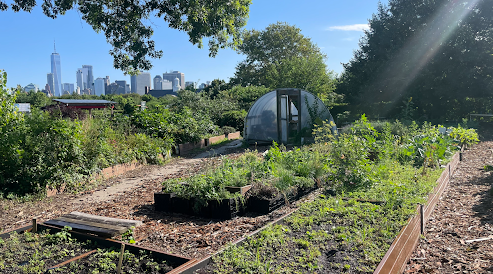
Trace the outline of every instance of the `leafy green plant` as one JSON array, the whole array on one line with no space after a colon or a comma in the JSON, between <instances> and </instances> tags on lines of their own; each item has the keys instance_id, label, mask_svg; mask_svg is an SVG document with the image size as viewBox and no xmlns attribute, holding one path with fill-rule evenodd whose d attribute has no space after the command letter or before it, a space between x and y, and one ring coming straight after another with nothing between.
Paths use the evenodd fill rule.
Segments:
<instances>
[{"instance_id":1,"label":"leafy green plant","mask_svg":"<svg viewBox=\"0 0 493 274\"><path fill-rule=\"evenodd\" d=\"M450 137L455 139L459 141L459 144L461 147L465 145L471 145L475 144L479 142L478 135L474 129L468 129L462 128L460 125L456 128L452 128L452 132L450 133Z\"/></svg>"}]
</instances>

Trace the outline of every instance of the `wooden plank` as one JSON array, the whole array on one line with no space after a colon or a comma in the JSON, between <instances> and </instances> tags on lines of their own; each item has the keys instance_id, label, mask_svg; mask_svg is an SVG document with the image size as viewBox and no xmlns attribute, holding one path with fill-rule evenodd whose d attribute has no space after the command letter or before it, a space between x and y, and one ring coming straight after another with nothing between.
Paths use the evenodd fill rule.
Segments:
<instances>
[{"instance_id":1,"label":"wooden plank","mask_svg":"<svg viewBox=\"0 0 493 274\"><path fill-rule=\"evenodd\" d=\"M108 217L94 215L85 213L77 212L71 212L70 214L64 215L64 217L81 220L92 222L95 222L109 224L118 226L127 227L127 228L132 226L137 227L141 225L142 225L142 221L121 219Z\"/></svg>"},{"instance_id":2,"label":"wooden plank","mask_svg":"<svg viewBox=\"0 0 493 274\"><path fill-rule=\"evenodd\" d=\"M58 218L54 219L55 220L84 225L96 227L109 229L119 231L119 233L123 233L129 229L127 227L117 226L109 224L100 223L81 220L69 218L63 216Z\"/></svg>"},{"instance_id":3,"label":"wooden plank","mask_svg":"<svg viewBox=\"0 0 493 274\"><path fill-rule=\"evenodd\" d=\"M90 233L106 237L112 237L120 233L117 232L119 231L102 228L101 228L90 226L80 224L76 224L62 221L54 220L51 220L44 222L46 224L61 227L70 226L74 231L78 231L86 233Z\"/></svg>"}]
</instances>

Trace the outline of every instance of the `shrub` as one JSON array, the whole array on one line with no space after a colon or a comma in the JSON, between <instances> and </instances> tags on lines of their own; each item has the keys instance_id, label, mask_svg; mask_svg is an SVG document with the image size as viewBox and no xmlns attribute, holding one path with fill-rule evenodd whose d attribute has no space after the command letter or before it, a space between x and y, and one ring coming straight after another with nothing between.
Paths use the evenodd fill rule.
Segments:
<instances>
[{"instance_id":1,"label":"shrub","mask_svg":"<svg viewBox=\"0 0 493 274\"><path fill-rule=\"evenodd\" d=\"M219 121L218 125L222 127L227 126L232 127L238 130L242 131L244 127L244 121L248 113L244 110L231 110L233 111L228 111L223 113L220 118Z\"/></svg>"}]
</instances>

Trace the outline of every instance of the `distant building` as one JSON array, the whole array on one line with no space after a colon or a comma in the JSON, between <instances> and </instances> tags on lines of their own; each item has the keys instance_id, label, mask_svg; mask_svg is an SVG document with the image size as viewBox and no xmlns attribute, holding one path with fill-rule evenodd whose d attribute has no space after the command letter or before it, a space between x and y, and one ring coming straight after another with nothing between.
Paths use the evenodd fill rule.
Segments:
<instances>
[{"instance_id":1,"label":"distant building","mask_svg":"<svg viewBox=\"0 0 493 274\"><path fill-rule=\"evenodd\" d=\"M47 85L44 87L46 88L40 91L43 93L48 97L52 97L52 95L48 89L49 89L49 86Z\"/></svg>"},{"instance_id":2,"label":"distant building","mask_svg":"<svg viewBox=\"0 0 493 274\"><path fill-rule=\"evenodd\" d=\"M119 94L117 93L120 87L119 85L115 83L110 83L112 84L108 85L107 90L105 92L106 95L111 94Z\"/></svg>"},{"instance_id":3,"label":"distant building","mask_svg":"<svg viewBox=\"0 0 493 274\"><path fill-rule=\"evenodd\" d=\"M76 94L80 95L81 94L81 90L80 87L77 87L76 90Z\"/></svg>"},{"instance_id":4,"label":"distant building","mask_svg":"<svg viewBox=\"0 0 493 274\"><path fill-rule=\"evenodd\" d=\"M106 79L102 78L97 78L94 82L94 94L98 96L105 95L105 85Z\"/></svg>"},{"instance_id":5,"label":"distant building","mask_svg":"<svg viewBox=\"0 0 493 274\"><path fill-rule=\"evenodd\" d=\"M131 76L131 91L132 93L136 93L140 95L144 95L145 93L145 89L146 85L150 90L151 86L151 78L150 73L143 72L138 75Z\"/></svg>"},{"instance_id":6,"label":"distant building","mask_svg":"<svg viewBox=\"0 0 493 274\"><path fill-rule=\"evenodd\" d=\"M171 89L166 89L168 90L150 90L148 94L153 96L154 97L159 98L167 95L171 95L175 96L178 94Z\"/></svg>"},{"instance_id":7,"label":"distant building","mask_svg":"<svg viewBox=\"0 0 493 274\"><path fill-rule=\"evenodd\" d=\"M74 84L72 83L63 83L63 90L64 92L68 92L69 94L73 94L75 90L74 88Z\"/></svg>"},{"instance_id":8,"label":"distant building","mask_svg":"<svg viewBox=\"0 0 493 274\"><path fill-rule=\"evenodd\" d=\"M169 73L163 73L163 80L167 80L171 82L176 78L180 79L179 80L179 84L181 88L181 89L185 89L185 74L178 71L173 71Z\"/></svg>"},{"instance_id":9,"label":"distant building","mask_svg":"<svg viewBox=\"0 0 493 274\"><path fill-rule=\"evenodd\" d=\"M156 90L161 90L162 88L162 84L163 80L161 76L160 75L156 75L153 80L153 89Z\"/></svg>"},{"instance_id":10,"label":"distant building","mask_svg":"<svg viewBox=\"0 0 493 274\"><path fill-rule=\"evenodd\" d=\"M125 94L126 92L126 85L127 85L125 80L116 80L115 82L117 85L117 87L114 93L112 94Z\"/></svg>"},{"instance_id":11,"label":"distant building","mask_svg":"<svg viewBox=\"0 0 493 274\"><path fill-rule=\"evenodd\" d=\"M181 89L180 82L181 81L177 78L176 77L173 81L173 91L176 92Z\"/></svg>"},{"instance_id":12,"label":"distant building","mask_svg":"<svg viewBox=\"0 0 493 274\"><path fill-rule=\"evenodd\" d=\"M76 77L77 87L79 87L80 90L83 90L85 88L84 85L84 74L83 70L79 68L76 73Z\"/></svg>"},{"instance_id":13,"label":"distant building","mask_svg":"<svg viewBox=\"0 0 493 274\"><path fill-rule=\"evenodd\" d=\"M87 84L86 88L90 89L92 91L91 94L95 94L94 91L94 85L93 70L93 66L91 65L83 65L82 67L83 69L87 69L87 75L86 84Z\"/></svg>"},{"instance_id":14,"label":"distant building","mask_svg":"<svg viewBox=\"0 0 493 274\"><path fill-rule=\"evenodd\" d=\"M162 90L172 90L173 88L172 81L167 80L163 80L161 84Z\"/></svg>"},{"instance_id":15,"label":"distant building","mask_svg":"<svg viewBox=\"0 0 493 274\"><path fill-rule=\"evenodd\" d=\"M54 77L53 73L48 73L47 76L47 84L49 87L48 91L49 90L51 94L54 94L54 89L55 85L54 81Z\"/></svg>"},{"instance_id":16,"label":"distant building","mask_svg":"<svg viewBox=\"0 0 493 274\"><path fill-rule=\"evenodd\" d=\"M54 47L54 53L51 54L51 72L53 76L54 83L52 88L52 92L54 92L54 96L61 96L62 92L61 73L61 63L60 56L56 51L56 47Z\"/></svg>"},{"instance_id":17,"label":"distant building","mask_svg":"<svg viewBox=\"0 0 493 274\"><path fill-rule=\"evenodd\" d=\"M110 94L108 90L108 86L109 87L111 83L110 81L110 77L108 76L106 76L105 79L105 94Z\"/></svg>"},{"instance_id":18,"label":"distant building","mask_svg":"<svg viewBox=\"0 0 493 274\"><path fill-rule=\"evenodd\" d=\"M24 87L24 91L26 92L35 91L33 92L38 92L39 88L38 86L32 83L28 84L28 85Z\"/></svg>"},{"instance_id":19,"label":"distant building","mask_svg":"<svg viewBox=\"0 0 493 274\"><path fill-rule=\"evenodd\" d=\"M130 84L126 84L125 87L125 92L126 94L131 93L131 89Z\"/></svg>"}]
</instances>

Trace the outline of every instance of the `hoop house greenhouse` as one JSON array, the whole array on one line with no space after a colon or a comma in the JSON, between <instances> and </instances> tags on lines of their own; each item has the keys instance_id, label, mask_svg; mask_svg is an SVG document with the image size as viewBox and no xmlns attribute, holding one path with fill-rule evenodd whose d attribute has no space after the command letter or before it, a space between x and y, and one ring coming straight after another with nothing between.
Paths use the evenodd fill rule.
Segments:
<instances>
[{"instance_id":1,"label":"hoop house greenhouse","mask_svg":"<svg viewBox=\"0 0 493 274\"><path fill-rule=\"evenodd\" d=\"M312 131L315 124L321 125L323 121L334 122L333 118L329 111L322 101L314 95L304 90L291 88L289 89L278 89L270 92L258 99L250 109L245 120L244 139L251 144L255 143L262 144L275 142L286 144L300 144L308 142L313 142ZM338 130L333 122L332 133L335 134Z\"/></svg>"}]
</instances>

